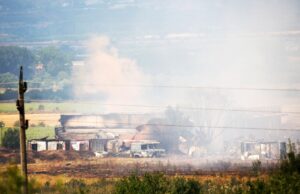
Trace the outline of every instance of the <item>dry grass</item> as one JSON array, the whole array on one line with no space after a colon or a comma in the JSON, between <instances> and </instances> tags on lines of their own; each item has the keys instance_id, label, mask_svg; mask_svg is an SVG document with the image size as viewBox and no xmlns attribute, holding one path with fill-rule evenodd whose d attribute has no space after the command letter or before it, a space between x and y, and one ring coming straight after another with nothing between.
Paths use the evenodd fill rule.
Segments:
<instances>
[{"instance_id":1,"label":"dry grass","mask_svg":"<svg viewBox=\"0 0 300 194\"><path fill-rule=\"evenodd\" d=\"M30 120L29 121L29 124L32 125L32 124L37 125L41 122L48 126L55 126L59 124L60 114L58 113L46 113L44 114L26 114L26 119ZM17 114L0 114L0 121L2 121L4 122L6 127L13 127L15 122L19 120L19 115Z\"/></svg>"}]
</instances>

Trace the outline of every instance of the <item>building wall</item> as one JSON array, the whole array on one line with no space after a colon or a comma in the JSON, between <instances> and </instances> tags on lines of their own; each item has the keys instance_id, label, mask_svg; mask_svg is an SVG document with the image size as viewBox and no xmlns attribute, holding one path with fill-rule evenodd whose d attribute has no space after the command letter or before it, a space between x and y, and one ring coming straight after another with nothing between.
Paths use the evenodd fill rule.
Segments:
<instances>
[{"instance_id":1,"label":"building wall","mask_svg":"<svg viewBox=\"0 0 300 194\"><path fill-rule=\"evenodd\" d=\"M72 151L73 150L80 151L88 151L89 149L89 142L88 140L84 141L78 141L75 140L70 142L71 146Z\"/></svg>"}]
</instances>

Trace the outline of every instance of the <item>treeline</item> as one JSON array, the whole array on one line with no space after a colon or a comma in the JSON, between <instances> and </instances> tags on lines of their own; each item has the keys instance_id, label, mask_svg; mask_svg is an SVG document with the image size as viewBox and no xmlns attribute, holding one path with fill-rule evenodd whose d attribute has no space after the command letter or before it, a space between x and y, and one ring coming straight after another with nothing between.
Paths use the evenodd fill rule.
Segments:
<instances>
[{"instance_id":1,"label":"treeline","mask_svg":"<svg viewBox=\"0 0 300 194\"><path fill-rule=\"evenodd\" d=\"M36 89L30 90L27 92L26 93L26 100L51 100L55 101L70 100L74 99L73 90L73 85L71 84L66 84L60 89L56 91L55 91L52 89L41 89L43 90ZM16 90L14 90L8 89L4 91L6 92L0 93L0 102L1 100L4 101L13 100L17 99L18 95L18 91Z\"/></svg>"},{"instance_id":2,"label":"treeline","mask_svg":"<svg viewBox=\"0 0 300 194\"><path fill-rule=\"evenodd\" d=\"M23 47L11 46L2 46L0 49L0 86L1 90L0 95L0 100L7 100L16 99L17 95L17 85L20 66L22 65L24 70L24 76L28 83L29 89L26 95L27 99L42 99L57 100L72 99L72 92L71 75L73 54L70 50L56 47L49 47L31 50Z\"/></svg>"}]
</instances>

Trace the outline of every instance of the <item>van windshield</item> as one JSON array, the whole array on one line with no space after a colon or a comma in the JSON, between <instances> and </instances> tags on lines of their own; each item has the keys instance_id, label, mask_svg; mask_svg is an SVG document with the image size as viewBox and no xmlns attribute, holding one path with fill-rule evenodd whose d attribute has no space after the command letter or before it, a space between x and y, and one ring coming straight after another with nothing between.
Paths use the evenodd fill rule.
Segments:
<instances>
[{"instance_id":1,"label":"van windshield","mask_svg":"<svg viewBox=\"0 0 300 194\"><path fill-rule=\"evenodd\" d=\"M144 150L148 149L147 148L147 145L141 145L141 149Z\"/></svg>"},{"instance_id":2,"label":"van windshield","mask_svg":"<svg viewBox=\"0 0 300 194\"><path fill-rule=\"evenodd\" d=\"M157 144L149 144L149 149L157 149L157 147L158 149Z\"/></svg>"}]
</instances>

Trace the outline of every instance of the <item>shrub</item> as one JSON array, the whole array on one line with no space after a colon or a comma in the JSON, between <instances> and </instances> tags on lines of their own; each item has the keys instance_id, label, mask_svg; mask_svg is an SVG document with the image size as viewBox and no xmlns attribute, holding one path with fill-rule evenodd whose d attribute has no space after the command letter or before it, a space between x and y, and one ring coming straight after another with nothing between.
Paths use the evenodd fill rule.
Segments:
<instances>
[{"instance_id":1,"label":"shrub","mask_svg":"<svg viewBox=\"0 0 300 194\"><path fill-rule=\"evenodd\" d=\"M3 137L2 140L2 145L7 148L14 149L18 149L20 145L19 142L19 131L18 129L8 128L5 132Z\"/></svg>"},{"instance_id":2,"label":"shrub","mask_svg":"<svg viewBox=\"0 0 300 194\"><path fill-rule=\"evenodd\" d=\"M20 127L20 123L18 119L17 121L15 121L13 126L16 127Z\"/></svg>"},{"instance_id":3,"label":"shrub","mask_svg":"<svg viewBox=\"0 0 300 194\"><path fill-rule=\"evenodd\" d=\"M300 189L300 154L296 155L293 151L287 154L287 159L282 161L280 165L279 171L274 173L270 178L270 186L272 193L299 193Z\"/></svg>"},{"instance_id":4,"label":"shrub","mask_svg":"<svg viewBox=\"0 0 300 194\"><path fill-rule=\"evenodd\" d=\"M45 106L41 104L38 106L38 110L40 111L44 111L45 110Z\"/></svg>"},{"instance_id":5,"label":"shrub","mask_svg":"<svg viewBox=\"0 0 300 194\"><path fill-rule=\"evenodd\" d=\"M20 171L17 166L13 165L13 166L8 167L5 171L0 173L0 193L14 194L15 193L22 193L21 189L24 182L24 179L20 172ZM28 182L28 193L37 193L38 189L39 191L39 186L35 181L34 179L30 179Z\"/></svg>"},{"instance_id":6,"label":"shrub","mask_svg":"<svg viewBox=\"0 0 300 194\"><path fill-rule=\"evenodd\" d=\"M190 179L179 178L175 178L172 182L171 187L171 192L169 193L176 194L199 194L201 190L201 188L200 184L196 180Z\"/></svg>"},{"instance_id":7,"label":"shrub","mask_svg":"<svg viewBox=\"0 0 300 194\"><path fill-rule=\"evenodd\" d=\"M256 174L256 176L260 173L261 169L261 161L259 160L255 160L257 161L253 161L252 164L252 170L255 176Z\"/></svg>"},{"instance_id":8,"label":"shrub","mask_svg":"<svg viewBox=\"0 0 300 194\"><path fill-rule=\"evenodd\" d=\"M122 179L116 183L115 192L117 194L129 194L134 193L138 194L142 193L141 182L140 178L136 175L135 176L134 174L130 176L126 178L126 177Z\"/></svg>"},{"instance_id":9,"label":"shrub","mask_svg":"<svg viewBox=\"0 0 300 194\"><path fill-rule=\"evenodd\" d=\"M291 152L287 154L287 159L282 161L280 167L280 171L282 174L286 174L290 175L296 172L296 173L300 174L300 154L295 154L295 152Z\"/></svg>"},{"instance_id":10,"label":"shrub","mask_svg":"<svg viewBox=\"0 0 300 194\"><path fill-rule=\"evenodd\" d=\"M82 194L90 192L89 191L89 190L87 186L84 182L83 180L77 179L72 179L67 183L65 185L65 191L66 189L65 193L78 193Z\"/></svg>"},{"instance_id":11,"label":"shrub","mask_svg":"<svg viewBox=\"0 0 300 194\"><path fill-rule=\"evenodd\" d=\"M251 181L247 181L246 184L248 187L248 192L246 193L255 194L266 194L270 193L270 186L265 182L263 181L265 180L258 179L257 180Z\"/></svg>"},{"instance_id":12,"label":"shrub","mask_svg":"<svg viewBox=\"0 0 300 194\"><path fill-rule=\"evenodd\" d=\"M5 123L2 121L0 121L0 128L4 128L5 127Z\"/></svg>"},{"instance_id":13,"label":"shrub","mask_svg":"<svg viewBox=\"0 0 300 194\"><path fill-rule=\"evenodd\" d=\"M41 127L45 127L47 125L42 121L38 123L38 126Z\"/></svg>"},{"instance_id":14,"label":"shrub","mask_svg":"<svg viewBox=\"0 0 300 194\"><path fill-rule=\"evenodd\" d=\"M126 178L126 177L117 182L115 188L115 194L129 194L133 193L140 194L162 194L166 193L177 194L196 194L200 193L201 189L200 183L193 179L177 178L172 179L168 178L162 173L145 173L142 177L138 177L138 176L134 174Z\"/></svg>"},{"instance_id":15,"label":"shrub","mask_svg":"<svg viewBox=\"0 0 300 194\"><path fill-rule=\"evenodd\" d=\"M36 124L32 123L31 125L30 123L30 127L36 127Z\"/></svg>"}]
</instances>

